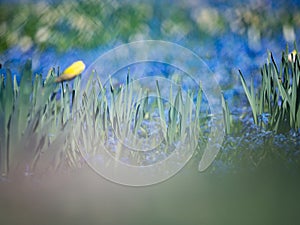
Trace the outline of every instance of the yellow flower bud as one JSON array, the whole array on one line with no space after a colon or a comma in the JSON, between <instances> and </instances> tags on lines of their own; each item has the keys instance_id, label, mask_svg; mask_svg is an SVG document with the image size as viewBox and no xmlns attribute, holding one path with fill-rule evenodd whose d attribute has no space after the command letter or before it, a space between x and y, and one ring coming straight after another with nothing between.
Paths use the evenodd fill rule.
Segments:
<instances>
[{"instance_id":1,"label":"yellow flower bud","mask_svg":"<svg viewBox=\"0 0 300 225\"><path fill-rule=\"evenodd\" d=\"M83 72L85 68L85 63L84 65L83 61L76 61L64 70L62 74L56 80L56 82L60 82L73 79L74 78Z\"/></svg>"},{"instance_id":2,"label":"yellow flower bud","mask_svg":"<svg viewBox=\"0 0 300 225\"><path fill-rule=\"evenodd\" d=\"M293 50L288 56L288 60L293 63L294 61L295 63L297 51L295 50Z\"/></svg>"}]
</instances>

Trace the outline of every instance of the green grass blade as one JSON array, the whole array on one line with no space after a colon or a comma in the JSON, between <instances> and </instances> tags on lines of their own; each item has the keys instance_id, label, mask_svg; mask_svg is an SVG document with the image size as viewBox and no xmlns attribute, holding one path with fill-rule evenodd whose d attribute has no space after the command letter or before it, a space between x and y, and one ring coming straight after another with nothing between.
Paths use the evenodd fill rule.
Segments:
<instances>
[{"instance_id":1,"label":"green grass blade","mask_svg":"<svg viewBox=\"0 0 300 225\"><path fill-rule=\"evenodd\" d=\"M157 99L157 103L160 117L160 121L163 134L164 138L166 142L168 141L167 136L167 126L165 117L164 112L164 108L163 104L160 90L159 85L157 79L156 81L156 85Z\"/></svg>"},{"instance_id":2,"label":"green grass blade","mask_svg":"<svg viewBox=\"0 0 300 225\"><path fill-rule=\"evenodd\" d=\"M257 113L257 109L255 101L255 96L253 88L253 84L251 85L252 89L251 87L251 94L247 86L244 78L240 70L239 71L240 75L240 79L246 95L252 110L254 122L256 124L258 124Z\"/></svg>"},{"instance_id":3,"label":"green grass blade","mask_svg":"<svg viewBox=\"0 0 300 225\"><path fill-rule=\"evenodd\" d=\"M224 118L225 130L226 134L230 134L231 133L231 129L230 114L229 110L228 105L224 97L224 95L222 95L221 101L222 101L223 117Z\"/></svg>"}]
</instances>

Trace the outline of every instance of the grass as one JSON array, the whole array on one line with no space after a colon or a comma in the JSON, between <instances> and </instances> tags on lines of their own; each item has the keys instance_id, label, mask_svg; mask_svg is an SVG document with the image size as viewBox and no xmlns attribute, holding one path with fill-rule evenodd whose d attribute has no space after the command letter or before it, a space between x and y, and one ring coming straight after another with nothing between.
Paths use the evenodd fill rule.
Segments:
<instances>
[{"instance_id":1,"label":"grass","mask_svg":"<svg viewBox=\"0 0 300 225\"><path fill-rule=\"evenodd\" d=\"M151 153L153 158L158 150L168 156L178 146L195 149L201 134L200 128L202 121L199 116L203 90L183 92L180 88L171 88L169 99L163 99L158 81L156 81L156 89L151 92L144 90L131 80L128 74L126 83L118 87L114 86L111 80L108 87L103 85L96 74L91 75L84 90L80 89L81 76L76 77L73 83L54 83L58 75L52 68L44 81L41 75L36 75L33 80L31 69L31 64L29 60L23 69L20 84L16 83L16 76L12 77L9 69L6 70L6 76L1 76L0 109L0 125L1 132L0 143L1 174L6 176L14 171L24 172L28 175L36 171L42 172L58 170L67 167L80 167L83 162L83 154L94 156L105 147L117 159L131 157L136 164L143 165L149 163L146 159ZM142 151L135 150L147 148L151 152L146 154ZM196 106L192 101L196 94Z\"/></svg>"},{"instance_id":2,"label":"grass","mask_svg":"<svg viewBox=\"0 0 300 225\"><path fill-rule=\"evenodd\" d=\"M81 167L86 157L95 157L105 150L116 159L135 165L145 166L166 158L177 148L196 149L195 153L201 153L202 146L207 142L206 135L210 130L208 111L203 110L201 105L203 97L201 85L198 90L183 90L176 84L170 86L169 97L163 97L158 79L153 90L143 88L137 81L131 80L128 73L125 83L118 86L113 85L112 78L106 85L102 84L97 74L91 74L86 85L85 89L81 89L81 76L76 77L73 82L55 82L59 72L52 68L44 80L41 75L33 75L31 69L31 62L27 61L22 71L20 84L12 74L9 69L5 69L6 75L2 75L0 79L0 163L2 176L21 172L28 176L36 171L42 172L55 171L66 168L74 168ZM261 82L256 88L251 80L250 89L240 71L240 79L252 111L253 122L256 128L244 129L251 127L249 121L241 123L233 119L226 101L222 96L223 117L227 134L221 155L222 160L227 149L235 149L224 159L233 162L243 154L247 158L251 158L255 165L259 164L268 155L266 150L255 154L248 149L251 145L245 143L249 134L257 133L257 129L262 129L266 132L260 134L263 142L267 141L267 145L282 157L289 159L298 152L278 153L272 146L272 141L277 142L277 135L291 131L297 134L300 129L300 72L299 55L297 54L294 61L288 61L288 50L282 54L281 65L277 66L271 52L267 63L261 69ZM239 144L247 146L241 151L236 149ZM273 132L275 136L269 137L268 131Z\"/></svg>"},{"instance_id":3,"label":"grass","mask_svg":"<svg viewBox=\"0 0 300 225\"><path fill-rule=\"evenodd\" d=\"M0 147L1 151L1 169L2 175L7 175L9 171L18 170L26 171L26 173L30 173L37 165L41 157L48 155L54 154L55 149L61 149L64 144L66 138L70 127L68 123L69 119L68 94L66 94L67 88L61 87L64 97L59 101L55 100L59 90L59 86L53 81L56 77L54 69L51 69L44 82L41 75L36 75L33 80L31 69L31 61L28 61L23 69L21 81L18 86L15 75L13 78L9 69L6 69L6 77L2 76L0 86L1 86L0 99L1 142Z\"/></svg>"},{"instance_id":4,"label":"grass","mask_svg":"<svg viewBox=\"0 0 300 225\"><path fill-rule=\"evenodd\" d=\"M239 170L242 168L256 168L266 163L279 162L286 167L291 168L299 168L299 162L300 108L300 92L299 53L295 54L293 61L290 53L287 48L282 54L280 66L277 65L272 54L270 53L266 64L261 67L261 82L255 85L252 79L249 86L247 83L241 71L239 71L240 75L240 81L252 112L252 115L235 115L234 119L230 111L226 100L222 96L222 105L226 136L219 155L216 160L223 169Z\"/></svg>"},{"instance_id":5,"label":"grass","mask_svg":"<svg viewBox=\"0 0 300 225\"><path fill-rule=\"evenodd\" d=\"M271 52L269 55L268 61L261 69L261 84L256 88L255 88L252 80L250 84L250 89L247 85L243 75L240 70L240 78L246 95L252 110L253 118L255 124L268 130L272 130L277 133L286 132L292 129L297 132L299 132L300 126L300 75L299 54L295 54L295 60L291 62L288 58L288 48L282 55L280 67L278 67Z\"/></svg>"},{"instance_id":6,"label":"grass","mask_svg":"<svg viewBox=\"0 0 300 225\"><path fill-rule=\"evenodd\" d=\"M159 152L165 155L171 154L177 145L195 149L200 135L200 130L201 120L194 119L196 110L200 110L201 98L201 90L198 91L198 99L195 108L192 101L194 93L190 92L183 96L181 89L176 90L174 95L171 87L169 99L163 99L158 81L156 81L156 89L151 91L142 89L137 82L130 81L130 78L128 74L127 82L119 87L114 87L110 81L109 87L105 88L99 79L97 83L92 87L90 92L84 92L83 106L81 112L80 133L76 134L77 145L79 149L84 149L85 154L89 157L99 154L106 148L113 156L119 160L124 159L131 160L130 163L141 165L146 165L150 163L145 158L153 157Z\"/></svg>"},{"instance_id":7,"label":"grass","mask_svg":"<svg viewBox=\"0 0 300 225\"><path fill-rule=\"evenodd\" d=\"M221 97L222 103L222 108L224 121L225 127L225 133L227 134L231 134L232 126L233 123L231 113L230 115L230 111L228 105L228 104L223 95L222 94L222 99Z\"/></svg>"}]
</instances>

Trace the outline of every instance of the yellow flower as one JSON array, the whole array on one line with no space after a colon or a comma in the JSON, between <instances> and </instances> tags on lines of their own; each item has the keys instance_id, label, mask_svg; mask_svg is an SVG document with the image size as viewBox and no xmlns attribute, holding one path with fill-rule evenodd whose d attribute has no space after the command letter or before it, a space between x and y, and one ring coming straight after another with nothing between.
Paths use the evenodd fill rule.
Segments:
<instances>
[{"instance_id":1,"label":"yellow flower","mask_svg":"<svg viewBox=\"0 0 300 225\"><path fill-rule=\"evenodd\" d=\"M84 65L83 61L76 61L64 70L62 74L56 80L56 82L60 82L73 79L74 78L83 72L85 68L85 63Z\"/></svg>"},{"instance_id":2,"label":"yellow flower","mask_svg":"<svg viewBox=\"0 0 300 225\"><path fill-rule=\"evenodd\" d=\"M288 60L293 63L294 61L295 63L297 51L295 50L293 50L288 56Z\"/></svg>"}]
</instances>

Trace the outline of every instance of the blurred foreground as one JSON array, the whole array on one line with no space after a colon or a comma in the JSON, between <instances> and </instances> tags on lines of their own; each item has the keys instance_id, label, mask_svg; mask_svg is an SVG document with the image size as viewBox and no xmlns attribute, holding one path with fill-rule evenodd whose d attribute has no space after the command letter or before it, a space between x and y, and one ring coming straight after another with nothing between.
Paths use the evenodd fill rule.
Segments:
<instances>
[{"instance_id":1,"label":"blurred foreground","mask_svg":"<svg viewBox=\"0 0 300 225\"><path fill-rule=\"evenodd\" d=\"M87 168L59 176L49 177L36 181L29 180L25 181L1 182L0 189L0 210L1 224L72 224L121 224L125 225L144 224L164 224L168 225L193 224L229 224L258 225L295 224L300 218L299 213L300 189L299 175L292 174L280 166L275 167L271 164L254 172L241 171L235 174L228 175L222 174L198 173L194 170L186 168L169 180L160 184L141 188L126 187L112 183L98 176Z\"/></svg>"}]
</instances>

